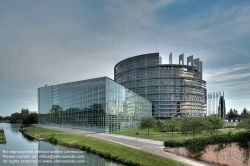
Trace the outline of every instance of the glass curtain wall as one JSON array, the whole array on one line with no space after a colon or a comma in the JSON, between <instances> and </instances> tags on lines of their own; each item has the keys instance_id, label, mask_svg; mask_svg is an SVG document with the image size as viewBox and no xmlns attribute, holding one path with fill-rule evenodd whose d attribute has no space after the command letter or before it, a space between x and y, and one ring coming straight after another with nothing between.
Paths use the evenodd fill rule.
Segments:
<instances>
[{"instance_id":1,"label":"glass curtain wall","mask_svg":"<svg viewBox=\"0 0 250 166\"><path fill-rule=\"evenodd\" d=\"M94 79L62 84L39 88L38 91L39 119L39 124L52 125L56 125L61 127L72 128L97 132L110 132L124 130L136 127L139 125L139 119L143 116L148 116L152 114L151 107L151 102L133 92L118 84L106 77Z\"/></svg>"}]
</instances>

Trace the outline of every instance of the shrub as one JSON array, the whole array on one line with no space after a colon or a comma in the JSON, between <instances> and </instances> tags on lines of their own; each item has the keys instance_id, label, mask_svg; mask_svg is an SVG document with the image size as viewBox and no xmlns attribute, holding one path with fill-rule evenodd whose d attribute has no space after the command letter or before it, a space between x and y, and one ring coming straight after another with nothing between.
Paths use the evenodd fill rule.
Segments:
<instances>
[{"instance_id":1,"label":"shrub","mask_svg":"<svg viewBox=\"0 0 250 166\"><path fill-rule=\"evenodd\" d=\"M222 129L224 126L224 120L222 118L216 117L208 117L207 116L206 121L210 122L210 126L211 124L210 129L210 133L213 133L211 134L218 132L219 130L217 129Z\"/></svg>"},{"instance_id":2,"label":"shrub","mask_svg":"<svg viewBox=\"0 0 250 166\"><path fill-rule=\"evenodd\" d=\"M197 157L201 155L202 151L209 145L213 145L218 144L220 145L216 148L216 151L218 151L224 148L224 145L226 145L232 142L236 142L242 148L246 150L248 150L249 146L250 135L250 131L245 131L247 132L240 132L236 134L232 135L225 134L223 135L213 135L209 137L201 138L196 138L189 140L185 140L184 142L178 141L165 141L164 144L165 147L177 147L184 146L190 153L193 157Z\"/></svg>"},{"instance_id":3,"label":"shrub","mask_svg":"<svg viewBox=\"0 0 250 166\"><path fill-rule=\"evenodd\" d=\"M209 131L211 128L210 122L206 121L204 118L194 117L183 117L185 118L181 118L180 125L180 130L183 136L184 135L193 135L191 136L195 137L195 135L200 134L204 131Z\"/></svg>"},{"instance_id":4,"label":"shrub","mask_svg":"<svg viewBox=\"0 0 250 166\"><path fill-rule=\"evenodd\" d=\"M245 131L247 132L240 132L234 135L234 137L232 137L232 139L233 141L238 143L240 147L245 148L243 149L248 149L248 143L250 139L250 131Z\"/></svg>"},{"instance_id":5,"label":"shrub","mask_svg":"<svg viewBox=\"0 0 250 166\"><path fill-rule=\"evenodd\" d=\"M230 136L232 135L232 130L228 130L228 131L227 135Z\"/></svg>"},{"instance_id":6,"label":"shrub","mask_svg":"<svg viewBox=\"0 0 250 166\"><path fill-rule=\"evenodd\" d=\"M244 117L240 123L238 123L236 128L239 129L244 129L249 130L250 128L250 117L245 117L245 119Z\"/></svg>"},{"instance_id":7,"label":"shrub","mask_svg":"<svg viewBox=\"0 0 250 166\"><path fill-rule=\"evenodd\" d=\"M180 141L175 141L171 140L169 141L164 141L164 146L167 147L183 147L184 145L184 143Z\"/></svg>"},{"instance_id":8,"label":"shrub","mask_svg":"<svg viewBox=\"0 0 250 166\"><path fill-rule=\"evenodd\" d=\"M159 120L158 122L157 120L157 127L158 131L163 132L165 131L164 126L164 122L163 122Z\"/></svg>"},{"instance_id":9,"label":"shrub","mask_svg":"<svg viewBox=\"0 0 250 166\"><path fill-rule=\"evenodd\" d=\"M52 143L57 144L57 142L58 142L56 138L52 136L52 137L49 138L49 142Z\"/></svg>"},{"instance_id":10,"label":"shrub","mask_svg":"<svg viewBox=\"0 0 250 166\"><path fill-rule=\"evenodd\" d=\"M224 128L236 128L236 126L224 126Z\"/></svg>"},{"instance_id":11,"label":"shrub","mask_svg":"<svg viewBox=\"0 0 250 166\"><path fill-rule=\"evenodd\" d=\"M197 155L200 152L206 148L208 140L205 138L194 138L196 139L186 140L184 143L185 148L193 155Z\"/></svg>"}]
</instances>

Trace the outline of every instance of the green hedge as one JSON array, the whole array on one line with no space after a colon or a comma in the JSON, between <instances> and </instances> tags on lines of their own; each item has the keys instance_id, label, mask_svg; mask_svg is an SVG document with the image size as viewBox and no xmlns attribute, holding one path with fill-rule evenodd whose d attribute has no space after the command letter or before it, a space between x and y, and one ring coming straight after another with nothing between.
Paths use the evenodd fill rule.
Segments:
<instances>
[{"instance_id":1,"label":"green hedge","mask_svg":"<svg viewBox=\"0 0 250 166\"><path fill-rule=\"evenodd\" d=\"M204 149L209 145L219 144L217 145L219 145L217 149L218 150L222 149L224 144L225 145L226 145L232 142L236 142L242 148L246 150L249 148L248 143L250 140L250 131L246 131L244 132L240 132L232 135L230 133L222 135L213 135L209 137L200 138L196 138L188 140L182 141L165 141L164 144L165 147L184 147L188 150L190 154L195 156L199 156Z\"/></svg>"},{"instance_id":2,"label":"green hedge","mask_svg":"<svg viewBox=\"0 0 250 166\"><path fill-rule=\"evenodd\" d=\"M184 142L182 141L178 141L171 140L167 141L164 141L164 146L167 147L184 147Z\"/></svg>"},{"instance_id":3,"label":"green hedge","mask_svg":"<svg viewBox=\"0 0 250 166\"><path fill-rule=\"evenodd\" d=\"M224 128L236 128L236 126L224 126Z\"/></svg>"}]
</instances>

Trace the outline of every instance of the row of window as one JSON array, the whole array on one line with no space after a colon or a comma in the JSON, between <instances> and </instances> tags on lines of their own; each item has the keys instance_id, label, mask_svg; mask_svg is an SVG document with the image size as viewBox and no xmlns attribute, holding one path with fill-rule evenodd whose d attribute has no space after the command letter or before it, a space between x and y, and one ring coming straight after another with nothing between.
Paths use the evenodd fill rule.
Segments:
<instances>
[{"instance_id":1,"label":"row of window","mask_svg":"<svg viewBox=\"0 0 250 166\"><path fill-rule=\"evenodd\" d=\"M165 83L170 84L191 84L199 86L202 86L204 83L204 81L200 80L198 80L190 78L178 78L180 77L172 78L164 77L162 78L149 78L145 79L135 80L129 81L132 83L136 83L137 85L144 84L167 84ZM126 80L125 82L127 82Z\"/></svg>"},{"instance_id":2,"label":"row of window","mask_svg":"<svg viewBox=\"0 0 250 166\"><path fill-rule=\"evenodd\" d=\"M150 93L162 93L169 94L173 93L171 94L181 93L183 95L187 95L191 93L192 94L200 95L204 95L204 91L203 89L187 88L169 87L159 87L161 88L155 87L140 87L136 88L133 88L133 92L134 91L139 94Z\"/></svg>"},{"instance_id":3,"label":"row of window","mask_svg":"<svg viewBox=\"0 0 250 166\"><path fill-rule=\"evenodd\" d=\"M159 64L159 54L152 55L152 54L150 55L145 55L137 57L132 58L122 62L116 66L116 72L123 71L127 69L133 68L141 66L144 66L155 65Z\"/></svg>"},{"instance_id":4,"label":"row of window","mask_svg":"<svg viewBox=\"0 0 250 166\"><path fill-rule=\"evenodd\" d=\"M136 73L138 74L130 75L124 74L118 77L118 76L115 77L117 82L122 82L136 79L141 78L159 77L177 77L194 78L194 76L191 72L191 74L185 73L177 73L165 74L167 73L163 74L159 74L159 75L156 73L151 73L147 75L148 74L142 73Z\"/></svg>"}]
</instances>

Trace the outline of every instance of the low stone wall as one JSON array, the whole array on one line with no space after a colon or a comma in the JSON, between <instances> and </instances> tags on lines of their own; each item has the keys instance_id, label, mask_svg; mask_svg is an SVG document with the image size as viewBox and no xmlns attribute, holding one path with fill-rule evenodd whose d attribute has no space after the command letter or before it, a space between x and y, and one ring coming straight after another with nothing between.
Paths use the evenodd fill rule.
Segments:
<instances>
[{"instance_id":1,"label":"low stone wall","mask_svg":"<svg viewBox=\"0 0 250 166\"><path fill-rule=\"evenodd\" d=\"M233 143L226 145L224 148L218 151L216 150L218 146L219 145L211 145L207 146L205 150L202 153L200 160L209 161L207 162L217 163L222 165L235 166L250 166L250 158L244 149L240 149L240 147L236 144L238 143ZM187 151L184 147L180 147L178 148L166 148L163 150L169 152L174 153L180 155L186 156L190 156L188 150Z\"/></svg>"}]
</instances>

